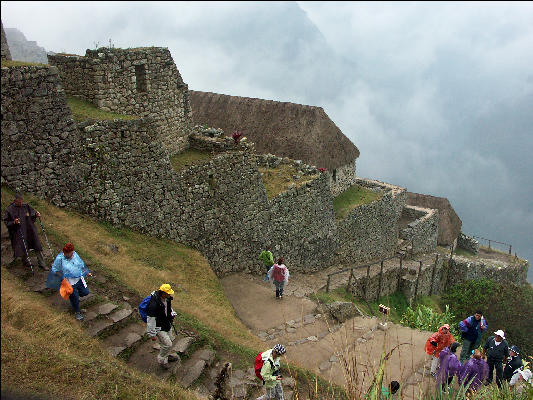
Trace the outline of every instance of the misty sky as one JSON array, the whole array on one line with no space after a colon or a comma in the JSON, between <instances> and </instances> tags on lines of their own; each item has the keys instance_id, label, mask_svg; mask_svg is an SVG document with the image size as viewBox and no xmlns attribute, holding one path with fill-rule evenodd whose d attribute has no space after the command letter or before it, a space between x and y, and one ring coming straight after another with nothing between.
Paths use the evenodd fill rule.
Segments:
<instances>
[{"instance_id":1,"label":"misty sky","mask_svg":"<svg viewBox=\"0 0 533 400\"><path fill-rule=\"evenodd\" d=\"M1 2L3 28L17 28L48 51L84 54L86 49L109 44L109 38L116 47L160 46L169 48L180 73L190 89L292 102L323 107L328 115L359 148L361 155L357 162L357 175L403 186L410 191L448 198L463 222L463 232L513 244L519 256L533 260L533 135L533 2L491 3L285 2L166 2L162 3L122 2ZM533 283L533 267L528 277Z\"/></svg>"}]
</instances>

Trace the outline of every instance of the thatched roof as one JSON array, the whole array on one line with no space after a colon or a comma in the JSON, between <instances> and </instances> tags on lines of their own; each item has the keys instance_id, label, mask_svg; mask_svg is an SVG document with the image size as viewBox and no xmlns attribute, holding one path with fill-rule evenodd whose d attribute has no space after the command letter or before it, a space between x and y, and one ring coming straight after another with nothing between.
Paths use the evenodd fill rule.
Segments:
<instances>
[{"instance_id":1,"label":"thatched roof","mask_svg":"<svg viewBox=\"0 0 533 400\"><path fill-rule=\"evenodd\" d=\"M359 155L359 150L340 130L328 116L321 107L302 105L292 103L226 95L208 92L189 91L194 124L206 125L223 129L226 135L230 135L235 131L242 131L247 138L255 143L257 152L261 154L269 153L284 157L301 160L310 165L331 169L352 163Z\"/></svg>"}]
</instances>

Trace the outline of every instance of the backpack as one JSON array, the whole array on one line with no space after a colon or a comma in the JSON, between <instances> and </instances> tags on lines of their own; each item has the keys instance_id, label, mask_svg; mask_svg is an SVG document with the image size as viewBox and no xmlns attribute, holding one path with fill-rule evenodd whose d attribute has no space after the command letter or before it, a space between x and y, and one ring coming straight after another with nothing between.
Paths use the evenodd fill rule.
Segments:
<instances>
[{"instance_id":1,"label":"backpack","mask_svg":"<svg viewBox=\"0 0 533 400\"><path fill-rule=\"evenodd\" d=\"M263 381L263 379L261 375L261 370L264 364L264 362L262 358L262 352L260 352L256 357L255 359L254 368L256 376L262 381ZM271 360L269 358L268 360L270 363L272 368L274 368L274 366Z\"/></svg>"},{"instance_id":2,"label":"backpack","mask_svg":"<svg viewBox=\"0 0 533 400\"><path fill-rule=\"evenodd\" d=\"M151 294L149 295L143 299L138 308L139 314L142 320L146 323L147 323L147 308L152 296Z\"/></svg>"}]
</instances>

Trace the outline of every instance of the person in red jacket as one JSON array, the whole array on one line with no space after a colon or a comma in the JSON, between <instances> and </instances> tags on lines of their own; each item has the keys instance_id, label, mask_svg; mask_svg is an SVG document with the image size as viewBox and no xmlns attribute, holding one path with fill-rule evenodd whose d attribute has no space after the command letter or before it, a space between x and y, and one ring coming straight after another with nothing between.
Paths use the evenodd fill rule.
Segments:
<instances>
[{"instance_id":1,"label":"person in red jacket","mask_svg":"<svg viewBox=\"0 0 533 400\"><path fill-rule=\"evenodd\" d=\"M439 364L439 356L441 351L445 348L450 346L455 340L453 336L449 331L450 327L448 324L445 324L439 328L438 332L434 333L427 341L425 345L425 351L428 355L432 355L433 357L431 365L431 372L432 376L436 376L436 371Z\"/></svg>"},{"instance_id":2,"label":"person in red jacket","mask_svg":"<svg viewBox=\"0 0 533 400\"><path fill-rule=\"evenodd\" d=\"M288 283L289 275L289 271L287 267L282 263L284 262L283 258L279 258L276 263L270 269L268 273L269 277L272 281L276 288L276 298L281 299L283 298L283 292L284 286Z\"/></svg>"}]
</instances>

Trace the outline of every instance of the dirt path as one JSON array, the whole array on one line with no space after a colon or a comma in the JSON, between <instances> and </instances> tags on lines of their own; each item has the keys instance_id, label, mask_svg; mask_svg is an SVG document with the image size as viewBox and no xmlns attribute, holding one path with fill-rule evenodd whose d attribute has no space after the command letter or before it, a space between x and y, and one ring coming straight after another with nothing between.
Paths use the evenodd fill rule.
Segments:
<instances>
[{"instance_id":1,"label":"dirt path","mask_svg":"<svg viewBox=\"0 0 533 400\"><path fill-rule=\"evenodd\" d=\"M357 386L365 390L369 387L372 377L384 348L387 353L396 347L387 364L385 375L385 383L395 379L403 383L405 399L415 399L419 384L424 388L432 382L424 368L429 358L423 351L424 343L432 332L423 332L388 323L385 330L378 329L379 319L364 317L355 317L340 325L326 318L322 310L306 296L311 293L314 278L316 286L323 281L323 274L306 275L300 284L295 276L287 289L283 300L276 300L273 287L269 282L264 282L263 277L240 273L226 277L221 280L222 285L239 318L265 342L265 349L282 342L287 348L287 358L296 364L311 370L326 379L340 386L346 386L347 377L357 380ZM343 361L353 365L355 373L349 373Z\"/></svg>"}]
</instances>

